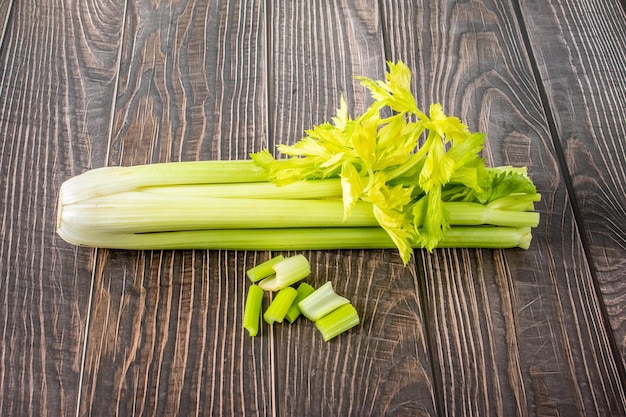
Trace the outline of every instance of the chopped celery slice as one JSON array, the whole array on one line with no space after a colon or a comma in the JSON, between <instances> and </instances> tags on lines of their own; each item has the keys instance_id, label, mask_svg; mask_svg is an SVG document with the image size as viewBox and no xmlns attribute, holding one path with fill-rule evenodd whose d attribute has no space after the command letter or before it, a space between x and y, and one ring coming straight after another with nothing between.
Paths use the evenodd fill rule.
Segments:
<instances>
[{"instance_id":1,"label":"chopped celery slice","mask_svg":"<svg viewBox=\"0 0 626 417\"><path fill-rule=\"evenodd\" d=\"M285 259L273 266L275 273L275 275L264 279L257 284L266 291L278 291L295 283L308 276L311 272L310 265L307 259L304 255L300 254Z\"/></svg>"},{"instance_id":2,"label":"chopped celery slice","mask_svg":"<svg viewBox=\"0 0 626 417\"><path fill-rule=\"evenodd\" d=\"M304 282L298 286L297 291L297 295L292 305L288 311L286 315L286 319L292 324L301 314L300 307L299 309L298 303L315 291L315 288L308 284Z\"/></svg>"},{"instance_id":3,"label":"chopped celery slice","mask_svg":"<svg viewBox=\"0 0 626 417\"><path fill-rule=\"evenodd\" d=\"M360 319L356 310L352 304L348 303L343 305L316 321L315 325L322 335L324 340L327 341L348 330L354 327L360 323Z\"/></svg>"},{"instance_id":4,"label":"chopped celery slice","mask_svg":"<svg viewBox=\"0 0 626 417\"><path fill-rule=\"evenodd\" d=\"M334 290L330 281L328 281L303 300L298 304L302 314L310 320L315 322L322 317L341 306L349 303L349 300L337 294Z\"/></svg>"},{"instance_id":5,"label":"chopped celery slice","mask_svg":"<svg viewBox=\"0 0 626 417\"><path fill-rule=\"evenodd\" d=\"M263 316L264 320L270 325L276 322L282 323L288 311L297 295L297 290L292 287L285 287L278 292L273 300L268 307Z\"/></svg>"},{"instance_id":6,"label":"chopped celery slice","mask_svg":"<svg viewBox=\"0 0 626 417\"><path fill-rule=\"evenodd\" d=\"M283 255L278 255L248 270L246 273L251 282L256 282L275 274L273 266L285 259Z\"/></svg>"},{"instance_id":7,"label":"chopped celery slice","mask_svg":"<svg viewBox=\"0 0 626 417\"><path fill-rule=\"evenodd\" d=\"M250 336L255 336L258 334L261 311L262 303L264 292L258 285L254 284L250 286L246 300L244 311L243 327L249 332Z\"/></svg>"}]
</instances>

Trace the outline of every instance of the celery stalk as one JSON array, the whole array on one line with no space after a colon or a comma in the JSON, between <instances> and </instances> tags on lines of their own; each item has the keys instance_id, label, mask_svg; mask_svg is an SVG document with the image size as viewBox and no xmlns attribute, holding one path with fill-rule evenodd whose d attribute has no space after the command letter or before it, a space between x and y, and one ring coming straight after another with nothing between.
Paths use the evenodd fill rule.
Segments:
<instances>
[{"instance_id":1,"label":"celery stalk","mask_svg":"<svg viewBox=\"0 0 626 417\"><path fill-rule=\"evenodd\" d=\"M218 184L253 183L266 181L266 172L249 160L237 160L235 161L199 161L162 163L124 167L103 167L90 170L69 179L63 183L59 192L59 200L65 204L69 204L97 196L105 195L152 186L202 184Z\"/></svg>"},{"instance_id":2,"label":"celery stalk","mask_svg":"<svg viewBox=\"0 0 626 417\"><path fill-rule=\"evenodd\" d=\"M306 228L258 229L196 230L137 234L129 233L117 233L95 232L88 230L65 229L62 237L69 242L82 246L138 250L208 249L221 250L315 250L356 249L387 249L396 247L386 231L379 227L367 227L363 228ZM439 248L457 248L461 247L474 248L528 248L532 238L531 228L523 228L480 226L459 226L450 228L438 245Z\"/></svg>"},{"instance_id":3,"label":"celery stalk","mask_svg":"<svg viewBox=\"0 0 626 417\"><path fill-rule=\"evenodd\" d=\"M161 196L138 192L125 192L69 204L60 200L57 223L57 232L65 240L73 244L96 247L117 247L123 249L163 249L180 247L181 243L170 245L159 237L159 233L177 233L181 231L191 231L195 233L177 235L174 240L189 236L190 240L183 248L215 248L215 243L207 246L197 242L199 230L211 236L209 229L246 229L259 228L263 229L296 228L371 227L378 226L369 203L361 202L354 206L348 219L344 222L342 203L334 200L287 200L232 198L201 198L191 195L183 195L172 201ZM540 213L508 210L471 203L446 203L452 225L479 225L484 223L522 228L537 226ZM251 243L247 249L279 249L286 246L268 246L259 241L257 247ZM335 248L355 247L340 243ZM292 247L304 249L308 246L292 245ZM439 246L447 246L445 239ZM143 242L144 247L138 246L138 242ZM491 239L488 234L483 241ZM310 231L314 235L319 231ZM229 243L220 246L229 247ZM477 247L486 247L482 243Z\"/></svg>"},{"instance_id":4,"label":"celery stalk","mask_svg":"<svg viewBox=\"0 0 626 417\"><path fill-rule=\"evenodd\" d=\"M61 233L64 227L81 228L92 231L147 233L178 230L224 229L309 227L376 226L377 223L369 203L359 203L353 208L350 218L344 221L343 216L343 207L340 201L322 200L289 200L234 198L201 198L191 195L182 195L175 199L171 199L139 192L128 192L90 199L86 202L67 205L63 206L60 220Z\"/></svg>"},{"instance_id":5,"label":"celery stalk","mask_svg":"<svg viewBox=\"0 0 626 417\"><path fill-rule=\"evenodd\" d=\"M269 182L234 183L226 184L170 185L141 187L138 191L163 196L170 199L175 199L185 195L191 195L202 198L206 197L239 198L272 199L340 199L342 191L340 179L330 178L329 179L300 181L284 186L278 186Z\"/></svg>"},{"instance_id":6,"label":"celery stalk","mask_svg":"<svg viewBox=\"0 0 626 417\"><path fill-rule=\"evenodd\" d=\"M255 336L258 334L262 303L264 292L259 286L252 284L249 289L244 309L243 328L247 330L251 336Z\"/></svg>"},{"instance_id":7,"label":"celery stalk","mask_svg":"<svg viewBox=\"0 0 626 417\"><path fill-rule=\"evenodd\" d=\"M95 197L84 201L59 205L58 229L62 236L65 228L84 229L95 231L145 233L182 230L302 227L367 227L378 226L371 203L359 202L352 207L350 216L344 220L343 204L340 200L269 199L203 197L181 192L178 197L134 191ZM539 221L539 212L514 211L486 206L475 203L445 203L451 225L475 225L486 224L516 227L535 227Z\"/></svg>"}]
</instances>

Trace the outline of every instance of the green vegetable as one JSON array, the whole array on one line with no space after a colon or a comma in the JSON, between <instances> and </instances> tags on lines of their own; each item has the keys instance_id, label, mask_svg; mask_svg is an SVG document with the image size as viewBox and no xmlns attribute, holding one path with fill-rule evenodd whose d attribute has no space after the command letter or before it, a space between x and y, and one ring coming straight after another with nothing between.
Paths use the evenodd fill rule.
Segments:
<instances>
[{"instance_id":1,"label":"green vegetable","mask_svg":"<svg viewBox=\"0 0 626 417\"><path fill-rule=\"evenodd\" d=\"M273 266L285 259L283 255L278 255L246 271L246 275L247 275L251 282L256 282L275 274Z\"/></svg>"},{"instance_id":2,"label":"green vegetable","mask_svg":"<svg viewBox=\"0 0 626 417\"><path fill-rule=\"evenodd\" d=\"M316 290L312 286L304 282L299 285L297 289L297 293L296 297L286 315L287 320L292 323L301 315L301 311L298 305L300 301L304 299Z\"/></svg>"},{"instance_id":3,"label":"green vegetable","mask_svg":"<svg viewBox=\"0 0 626 417\"><path fill-rule=\"evenodd\" d=\"M292 287L286 287L277 292L277 293L265 312L263 316L265 321L270 325L276 322L282 323L288 311L297 295L297 290Z\"/></svg>"},{"instance_id":4,"label":"green vegetable","mask_svg":"<svg viewBox=\"0 0 626 417\"><path fill-rule=\"evenodd\" d=\"M130 234L91 233L91 238L98 241L101 247L154 250L167 249L200 249L247 250L294 250L359 249L375 249L396 248L395 244L387 232L379 227L348 228L334 227L328 228L257 229L194 230L188 231ZM436 247L443 248L458 248L462 247L481 248L528 248L532 240L531 228L498 227L484 226L451 227Z\"/></svg>"},{"instance_id":5,"label":"green vegetable","mask_svg":"<svg viewBox=\"0 0 626 417\"><path fill-rule=\"evenodd\" d=\"M293 145L279 145L278 150L288 158L276 158L267 150L251 154L252 160L162 163L144 166L99 168L74 177L62 184L59 194L57 232L66 241L78 245L127 249L221 249L276 250L397 248L403 261L408 263L414 248L432 249L442 247L528 248L532 238L531 229L539 224L539 214L533 206L541 198L524 167L487 167L480 155L485 139L483 134L471 132L459 119L445 115L440 104L432 104L427 113L419 110L410 89L411 75L407 65L391 62L385 80L376 81L362 77L356 77L370 92L374 102L362 114L352 118L342 97L335 118L306 131L305 137Z\"/></svg>"},{"instance_id":6,"label":"green vegetable","mask_svg":"<svg viewBox=\"0 0 626 417\"><path fill-rule=\"evenodd\" d=\"M325 342L359 324L360 319L357 312L347 299L336 294L332 287L331 281L326 283L316 290L310 285L303 282L296 288L289 286L283 287L277 293L263 315L264 321L270 325L277 322L282 323L285 318L292 323L303 313L306 317L315 322L317 328L322 334ZM252 268L248 271L262 271L259 276L268 276L273 271L279 275L286 270L290 274L302 275L301 271L310 270L308 260L302 255L297 255L283 260L280 255ZM256 336L259 328L260 314L264 292L260 285L252 284L249 290L245 306L243 327L248 330L251 336Z\"/></svg>"},{"instance_id":7,"label":"green vegetable","mask_svg":"<svg viewBox=\"0 0 626 417\"><path fill-rule=\"evenodd\" d=\"M334 290L330 281L328 281L303 300L298 303L301 313L310 320L314 322L339 307L350 302L348 299L337 294Z\"/></svg>"},{"instance_id":8,"label":"green vegetable","mask_svg":"<svg viewBox=\"0 0 626 417\"><path fill-rule=\"evenodd\" d=\"M265 291L278 291L299 281L311 274L310 265L307 258L300 254L285 259L272 266L275 274L264 279L257 284Z\"/></svg>"},{"instance_id":9,"label":"green vegetable","mask_svg":"<svg viewBox=\"0 0 626 417\"><path fill-rule=\"evenodd\" d=\"M322 335L324 340L327 341L348 330L356 326L361 322L357 311L352 304L348 303L343 305L316 321L315 325Z\"/></svg>"},{"instance_id":10,"label":"green vegetable","mask_svg":"<svg viewBox=\"0 0 626 417\"><path fill-rule=\"evenodd\" d=\"M251 336L256 336L258 333L264 292L259 286L252 284L249 289L244 309L243 328L247 330Z\"/></svg>"}]
</instances>

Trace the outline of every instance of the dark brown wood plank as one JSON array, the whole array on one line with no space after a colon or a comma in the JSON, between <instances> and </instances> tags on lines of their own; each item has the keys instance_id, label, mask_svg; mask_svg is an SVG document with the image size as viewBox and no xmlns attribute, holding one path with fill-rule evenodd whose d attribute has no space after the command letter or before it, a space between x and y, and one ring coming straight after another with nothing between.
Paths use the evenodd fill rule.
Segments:
<instances>
[{"instance_id":1,"label":"dark brown wood plank","mask_svg":"<svg viewBox=\"0 0 626 417\"><path fill-rule=\"evenodd\" d=\"M4 29L4 20L10 4L10 16L0 48L0 204L2 238L0 249L0 416L47 415L75 415L78 395L94 253L88 250L78 250L57 238L55 233L56 195L61 182L78 172L103 163L107 142L121 30L122 2L67 2L55 5L38 1L3 2L0 6L0 30Z\"/></svg>"},{"instance_id":2,"label":"dark brown wood plank","mask_svg":"<svg viewBox=\"0 0 626 417\"><path fill-rule=\"evenodd\" d=\"M329 251L306 254L312 260L313 272L307 281L316 288L331 280L335 292L349 298L359 313L361 322L359 326L326 343L314 325L303 318L293 324L275 325L277 374L275 381L279 414L285 416L298 415L331 416L335 415L372 416L384 415L421 416L436 415L436 394L429 355L428 336L418 291L419 277L414 264L404 267L395 251L357 251L339 252Z\"/></svg>"},{"instance_id":3,"label":"dark brown wood plank","mask_svg":"<svg viewBox=\"0 0 626 417\"><path fill-rule=\"evenodd\" d=\"M13 0L8 0L1 3L0 6L0 49L2 46L4 37L9 21L11 9L13 4Z\"/></svg>"},{"instance_id":4,"label":"dark brown wood plank","mask_svg":"<svg viewBox=\"0 0 626 417\"><path fill-rule=\"evenodd\" d=\"M429 327L432 353L439 389L438 406L441 414L449 415L624 415L624 394L604 323L592 276L554 149L539 92L512 5L508 2L475 1L413 2L383 2L383 23L389 58L403 60L416 70L416 88L419 103L441 102L446 112L459 116L473 128L489 135L485 155L489 164L526 165L544 199L538 206L543 216L530 250L440 250L421 254L422 268L418 271L424 283L422 296Z\"/></svg>"},{"instance_id":5,"label":"dark brown wood plank","mask_svg":"<svg viewBox=\"0 0 626 417\"><path fill-rule=\"evenodd\" d=\"M306 253L314 267L309 282L316 287L331 280L336 291L352 300L361 315L362 323L357 329L328 343L324 342L314 325L304 320L292 325L276 325L276 378L275 382L278 414L286 416L307 415L323 416L414 415L435 415L435 392L431 372L425 324L421 307L415 266L404 267L395 251L326 251ZM331 118L339 104L339 94L344 94L352 115L362 111L371 101L368 92L352 77L357 74L379 79L385 76L383 44L377 1L313 1L276 3L271 11L271 40L270 109L272 109L270 143L292 143L304 136L304 131Z\"/></svg>"},{"instance_id":6,"label":"dark brown wood plank","mask_svg":"<svg viewBox=\"0 0 626 417\"><path fill-rule=\"evenodd\" d=\"M552 1L543 3L521 2L525 23L551 112L558 139L572 184L573 192L593 269L598 280L622 361L626 361L626 271L626 147L623 140L626 135L626 55L623 48L626 43L626 13L619 1L592 2L586 1L575 2Z\"/></svg>"},{"instance_id":7,"label":"dark brown wood plank","mask_svg":"<svg viewBox=\"0 0 626 417\"><path fill-rule=\"evenodd\" d=\"M246 290L245 270L269 254L205 251L138 252L103 250L98 252L84 384L80 413L92 415L272 415L274 403L270 389L272 369L271 338L265 331L253 340L241 327ZM244 159L250 151L262 149L267 135L265 18L263 2L200 1L156 2L145 0L130 3L126 19L118 98L115 109L112 140L108 165L126 165L183 160L212 159Z\"/></svg>"}]
</instances>

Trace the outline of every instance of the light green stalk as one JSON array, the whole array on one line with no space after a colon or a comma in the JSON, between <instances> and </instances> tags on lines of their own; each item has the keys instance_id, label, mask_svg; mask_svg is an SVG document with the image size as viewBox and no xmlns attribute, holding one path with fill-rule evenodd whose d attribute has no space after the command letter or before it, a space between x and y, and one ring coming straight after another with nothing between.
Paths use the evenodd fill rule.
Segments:
<instances>
[{"instance_id":1,"label":"light green stalk","mask_svg":"<svg viewBox=\"0 0 626 417\"><path fill-rule=\"evenodd\" d=\"M200 184L225 184L266 182L266 172L249 160L237 160L235 161L201 161L161 163L126 167L103 167L90 170L69 179L63 183L59 192L59 200L65 204L69 204L94 197L132 190L136 190L143 187Z\"/></svg>"},{"instance_id":2,"label":"light green stalk","mask_svg":"<svg viewBox=\"0 0 626 417\"><path fill-rule=\"evenodd\" d=\"M86 233L68 234L63 238L77 245L136 250L204 249L239 250L286 250L379 249L396 248L395 244L384 230L378 227L363 227L359 228L297 228L275 229L245 229L182 231L138 234L124 233ZM439 248L456 248L460 247L475 248L528 248L532 239L531 228L524 228L481 226L458 226L450 229L438 245Z\"/></svg>"}]
</instances>

